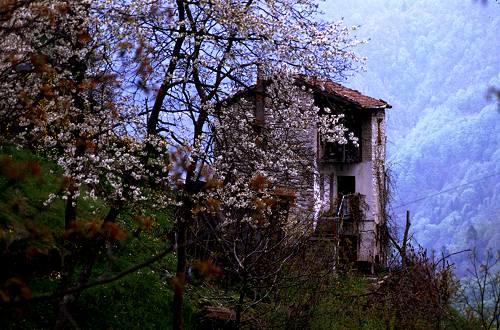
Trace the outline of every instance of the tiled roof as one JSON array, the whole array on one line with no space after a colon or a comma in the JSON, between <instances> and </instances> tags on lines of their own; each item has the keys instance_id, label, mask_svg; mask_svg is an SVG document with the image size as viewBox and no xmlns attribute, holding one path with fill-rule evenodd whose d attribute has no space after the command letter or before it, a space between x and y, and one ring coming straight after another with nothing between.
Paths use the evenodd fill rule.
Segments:
<instances>
[{"instance_id":1,"label":"tiled roof","mask_svg":"<svg viewBox=\"0 0 500 330\"><path fill-rule=\"evenodd\" d=\"M377 99L364 95L358 91L346 87L338 83L336 83L328 79L322 79L314 77L301 77L297 80L302 81L314 89L318 90L322 92L328 96L337 97L345 100L362 108L370 109L387 108L392 108L388 103L381 99Z\"/></svg>"},{"instance_id":2,"label":"tiled roof","mask_svg":"<svg viewBox=\"0 0 500 330\"><path fill-rule=\"evenodd\" d=\"M380 109L391 108L393 107L382 99L377 99L367 96L356 90L344 86L328 79L300 75L295 77L298 84L304 84L313 89L313 91L320 92L329 97L335 97L344 100L349 103L364 109ZM234 102L241 97L247 95L254 93L255 86L252 86L245 90L238 92L225 100L226 104ZM270 80L265 80L265 84L270 83Z\"/></svg>"}]
</instances>

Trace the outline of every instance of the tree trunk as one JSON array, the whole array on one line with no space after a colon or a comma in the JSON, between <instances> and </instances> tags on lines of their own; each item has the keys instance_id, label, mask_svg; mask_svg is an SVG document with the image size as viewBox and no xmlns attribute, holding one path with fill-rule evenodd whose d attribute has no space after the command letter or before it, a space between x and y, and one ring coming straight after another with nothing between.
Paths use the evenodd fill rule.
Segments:
<instances>
[{"instance_id":1,"label":"tree trunk","mask_svg":"<svg viewBox=\"0 0 500 330\"><path fill-rule=\"evenodd\" d=\"M407 246L409 233L410 225L411 227L410 220L410 212L408 209L406 212L406 222L404 234L401 251L402 263L402 268L404 269L406 268L407 254Z\"/></svg>"},{"instance_id":2,"label":"tree trunk","mask_svg":"<svg viewBox=\"0 0 500 330\"><path fill-rule=\"evenodd\" d=\"M247 286L247 274L245 274L243 278L243 281L237 306L236 305L235 320L235 327L236 329L240 329L241 325L241 316L243 307L244 299L246 294Z\"/></svg>"},{"instance_id":3,"label":"tree trunk","mask_svg":"<svg viewBox=\"0 0 500 330\"><path fill-rule=\"evenodd\" d=\"M61 258L62 256L61 275L61 282L59 287L59 291L62 295L57 308L58 308L55 329L64 329L67 323L69 314L69 306L74 300L74 295L72 294L67 295L63 294L71 284L71 277L72 277L75 264L73 258L73 247L72 242L65 240ZM76 206L73 199L73 194L70 193L66 202L65 211L65 230L68 231L71 227L76 219Z\"/></svg>"},{"instance_id":4,"label":"tree trunk","mask_svg":"<svg viewBox=\"0 0 500 330\"><path fill-rule=\"evenodd\" d=\"M184 298L184 287L186 276L186 252L187 230L186 222L188 214L190 211L190 207L186 207L186 209L182 217L178 220L177 239L177 260L176 287L174 287L173 308L173 330L180 330L184 328L183 310Z\"/></svg>"}]
</instances>

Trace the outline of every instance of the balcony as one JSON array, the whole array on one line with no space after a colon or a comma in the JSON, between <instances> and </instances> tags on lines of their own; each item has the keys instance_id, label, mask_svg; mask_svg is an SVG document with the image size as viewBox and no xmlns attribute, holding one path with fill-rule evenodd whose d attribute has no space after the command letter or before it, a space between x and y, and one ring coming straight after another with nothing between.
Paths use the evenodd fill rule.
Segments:
<instances>
[{"instance_id":1,"label":"balcony","mask_svg":"<svg viewBox=\"0 0 500 330\"><path fill-rule=\"evenodd\" d=\"M321 161L327 163L356 163L361 162L361 146L357 147L351 143L345 144L332 143L328 142L323 144L322 154L321 157Z\"/></svg>"},{"instance_id":2,"label":"balcony","mask_svg":"<svg viewBox=\"0 0 500 330\"><path fill-rule=\"evenodd\" d=\"M338 207L335 214L323 216L319 219L313 237L329 239L338 238L342 235L357 235L359 231L359 223L364 220L366 207L365 196L359 193L357 194L351 194L342 196Z\"/></svg>"}]
</instances>

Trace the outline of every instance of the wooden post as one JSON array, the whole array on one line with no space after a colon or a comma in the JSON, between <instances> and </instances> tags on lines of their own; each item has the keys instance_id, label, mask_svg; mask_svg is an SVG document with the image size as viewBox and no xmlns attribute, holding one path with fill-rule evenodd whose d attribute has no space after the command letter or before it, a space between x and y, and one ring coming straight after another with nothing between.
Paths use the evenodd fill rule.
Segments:
<instances>
[{"instance_id":1,"label":"wooden post","mask_svg":"<svg viewBox=\"0 0 500 330\"><path fill-rule=\"evenodd\" d=\"M407 254L407 244L409 231L411 223L410 222L410 212L408 209L406 212L406 221L404 234L401 251L402 263L402 268L406 268Z\"/></svg>"}]
</instances>

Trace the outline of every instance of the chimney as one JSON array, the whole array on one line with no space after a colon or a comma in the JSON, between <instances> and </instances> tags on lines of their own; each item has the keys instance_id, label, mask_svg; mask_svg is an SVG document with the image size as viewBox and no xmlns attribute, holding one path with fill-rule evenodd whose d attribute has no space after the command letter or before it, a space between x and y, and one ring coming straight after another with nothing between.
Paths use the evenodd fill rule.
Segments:
<instances>
[{"instance_id":1,"label":"chimney","mask_svg":"<svg viewBox=\"0 0 500 330\"><path fill-rule=\"evenodd\" d=\"M265 105L265 95L264 76L262 70L262 66L259 62L257 65L257 79L255 89L255 100L254 98L255 106L255 123L258 127L264 125L265 119L264 107Z\"/></svg>"}]
</instances>

